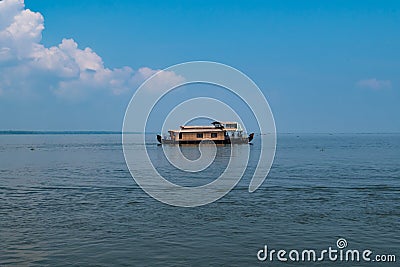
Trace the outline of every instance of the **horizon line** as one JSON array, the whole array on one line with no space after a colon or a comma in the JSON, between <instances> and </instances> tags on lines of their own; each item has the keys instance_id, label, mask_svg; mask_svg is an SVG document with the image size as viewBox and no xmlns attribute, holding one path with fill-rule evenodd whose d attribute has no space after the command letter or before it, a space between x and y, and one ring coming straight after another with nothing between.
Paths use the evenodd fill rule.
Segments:
<instances>
[{"instance_id":1,"label":"horizon line","mask_svg":"<svg viewBox=\"0 0 400 267\"><path fill-rule=\"evenodd\" d=\"M123 131L96 130L0 130L0 135L50 135L55 134L53 135L62 134L92 134L123 134ZM298 132L292 131L290 132L277 132L276 134L294 135L303 134L326 134L330 135L337 134L400 134L400 132ZM125 132L127 134L159 134L159 132L153 131L147 132ZM254 134L260 135L260 133L258 132ZM270 133L262 133L265 135Z\"/></svg>"}]
</instances>

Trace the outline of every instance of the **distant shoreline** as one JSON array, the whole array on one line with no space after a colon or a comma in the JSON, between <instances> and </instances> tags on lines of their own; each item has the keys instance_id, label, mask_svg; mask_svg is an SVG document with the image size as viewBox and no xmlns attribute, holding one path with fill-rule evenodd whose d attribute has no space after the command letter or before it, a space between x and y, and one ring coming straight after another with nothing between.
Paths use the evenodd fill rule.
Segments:
<instances>
[{"instance_id":1,"label":"distant shoreline","mask_svg":"<svg viewBox=\"0 0 400 267\"><path fill-rule=\"evenodd\" d=\"M120 134L124 133L121 131L40 131L18 130L0 130L0 135L95 135ZM362 135L377 135L396 134L400 134L399 132L359 132L337 133L328 133L324 132L318 133L308 133L304 132L300 133L292 132L287 132L285 133L277 133L277 135L343 135L350 134L355 135L353 134ZM127 132L124 134L158 134L158 132L146 132L148 133L140 132ZM256 135L260 135L260 133L256 133ZM261 134L266 136L268 134Z\"/></svg>"},{"instance_id":2,"label":"distant shoreline","mask_svg":"<svg viewBox=\"0 0 400 267\"><path fill-rule=\"evenodd\" d=\"M76 134L74 135L81 134L79 135L90 134L122 134L122 132L114 131L26 131L8 130L6 131L0 131L0 135L71 135Z\"/></svg>"}]
</instances>

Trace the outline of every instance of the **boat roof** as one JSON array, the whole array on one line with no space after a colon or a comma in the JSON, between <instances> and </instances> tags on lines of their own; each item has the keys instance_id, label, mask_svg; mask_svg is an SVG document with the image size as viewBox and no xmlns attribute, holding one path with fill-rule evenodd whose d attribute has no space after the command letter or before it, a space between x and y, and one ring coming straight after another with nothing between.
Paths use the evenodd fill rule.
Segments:
<instances>
[{"instance_id":1,"label":"boat roof","mask_svg":"<svg viewBox=\"0 0 400 267\"><path fill-rule=\"evenodd\" d=\"M170 130L167 132L182 133L189 133L206 132L223 132L224 130L219 128L215 128L214 127L210 128L194 128L186 129L186 128L178 130Z\"/></svg>"},{"instance_id":2,"label":"boat roof","mask_svg":"<svg viewBox=\"0 0 400 267\"><path fill-rule=\"evenodd\" d=\"M222 122L216 121L212 123L214 125L210 126L194 126L190 125L180 126L180 129L178 130L169 130L168 132L180 133L181 132L214 132L229 131L233 131L228 129L237 129L241 130L242 129L239 123L237 122ZM216 124L227 125L231 124L229 125L235 124L238 126L234 128L226 128L228 127L220 128L215 126Z\"/></svg>"},{"instance_id":3,"label":"boat roof","mask_svg":"<svg viewBox=\"0 0 400 267\"><path fill-rule=\"evenodd\" d=\"M181 129L215 129L215 126L180 126Z\"/></svg>"}]
</instances>

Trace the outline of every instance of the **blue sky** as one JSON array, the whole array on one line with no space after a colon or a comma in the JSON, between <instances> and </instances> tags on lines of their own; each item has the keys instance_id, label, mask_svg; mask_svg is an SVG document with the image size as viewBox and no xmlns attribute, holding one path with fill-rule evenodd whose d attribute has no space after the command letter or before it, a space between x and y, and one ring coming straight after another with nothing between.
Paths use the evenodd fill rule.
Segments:
<instances>
[{"instance_id":1,"label":"blue sky","mask_svg":"<svg viewBox=\"0 0 400 267\"><path fill-rule=\"evenodd\" d=\"M120 130L126 106L139 83L157 70L186 61L203 60L215 61L230 65L244 72L258 84L268 100L274 114L278 132L400 132L400 2L396 1L111 1L81 1L25 0L25 7L17 0L3 0L0 4L0 116L0 130ZM11 37L3 32L11 33Z\"/></svg>"}]
</instances>

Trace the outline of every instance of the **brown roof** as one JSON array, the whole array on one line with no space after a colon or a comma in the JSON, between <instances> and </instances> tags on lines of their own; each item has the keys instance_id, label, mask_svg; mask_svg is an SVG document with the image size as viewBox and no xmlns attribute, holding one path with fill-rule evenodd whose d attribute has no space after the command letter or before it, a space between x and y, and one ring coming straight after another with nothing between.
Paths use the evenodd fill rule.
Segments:
<instances>
[{"instance_id":1,"label":"brown roof","mask_svg":"<svg viewBox=\"0 0 400 267\"><path fill-rule=\"evenodd\" d=\"M188 129L184 128L186 129L176 130L170 130L167 132L181 133L179 132L186 133L195 133L200 132L198 133L211 132L224 132L224 130L216 128L211 128L207 129L197 128Z\"/></svg>"},{"instance_id":2,"label":"brown roof","mask_svg":"<svg viewBox=\"0 0 400 267\"><path fill-rule=\"evenodd\" d=\"M215 126L180 126L181 129L215 129Z\"/></svg>"}]
</instances>

